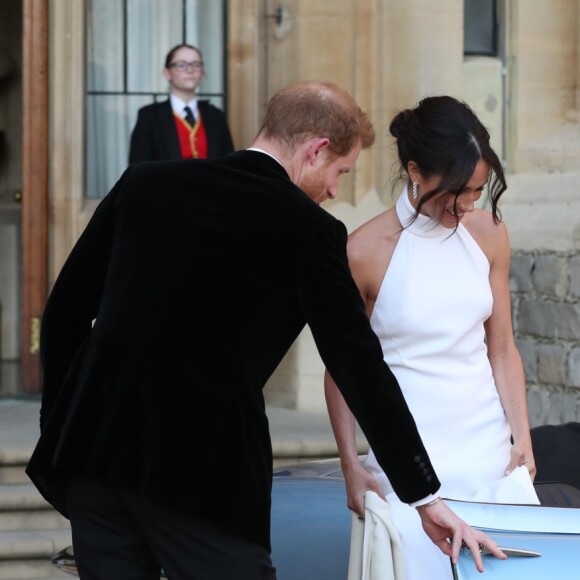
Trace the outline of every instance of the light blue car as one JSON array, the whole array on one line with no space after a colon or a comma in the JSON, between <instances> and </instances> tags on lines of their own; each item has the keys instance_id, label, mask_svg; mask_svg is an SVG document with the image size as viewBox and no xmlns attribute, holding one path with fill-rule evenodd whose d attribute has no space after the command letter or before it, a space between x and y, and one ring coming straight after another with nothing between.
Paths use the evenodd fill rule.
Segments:
<instances>
[{"instance_id":1,"label":"light blue car","mask_svg":"<svg viewBox=\"0 0 580 580\"><path fill-rule=\"evenodd\" d=\"M490 556L484 557L485 574L481 576L476 569L468 549L462 551L458 565L449 567L457 580L580 580L580 461L578 451L580 439L580 423L572 423L562 426L544 426L531 430L538 471L536 489L542 506L529 506L465 502L448 500L448 505L464 520L492 537L508 553L508 559L503 561ZM275 470L273 479L271 536L272 540L272 558L279 580L346 580L347 576L352 514L346 507L345 485L338 458L324 461L305 463ZM70 547L54 555L53 562L60 570L76 574L74 555Z\"/></svg>"},{"instance_id":2,"label":"light blue car","mask_svg":"<svg viewBox=\"0 0 580 580\"><path fill-rule=\"evenodd\" d=\"M529 506L447 501L448 505L464 520L491 536L508 554L508 560L500 560L492 556L484 557L485 572L483 577L476 569L468 549L463 550L456 570L450 563L455 579L463 580L580 580L580 489L556 482L535 485L543 506ZM280 580L346 580L350 540L351 514L347 509L344 481L338 460L329 460L278 469L274 475L272 515L272 558ZM556 505L567 507L546 507Z\"/></svg>"}]
</instances>

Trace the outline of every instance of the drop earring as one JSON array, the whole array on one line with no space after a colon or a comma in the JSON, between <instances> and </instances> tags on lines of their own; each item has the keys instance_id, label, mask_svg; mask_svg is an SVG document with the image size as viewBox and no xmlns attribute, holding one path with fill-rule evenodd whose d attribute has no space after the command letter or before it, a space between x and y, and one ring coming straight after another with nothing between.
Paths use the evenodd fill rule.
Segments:
<instances>
[{"instance_id":1,"label":"drop earring","mask_svg":"<svg viewBox=\"0 0 580 580\"><path fill-rule=\"evenodd\" d=\"M419 196L418 189L418 184L417 182L413 182L412 187L412 196L414 201L418 201L417 200Z\"/></svg>"}]
</instances>

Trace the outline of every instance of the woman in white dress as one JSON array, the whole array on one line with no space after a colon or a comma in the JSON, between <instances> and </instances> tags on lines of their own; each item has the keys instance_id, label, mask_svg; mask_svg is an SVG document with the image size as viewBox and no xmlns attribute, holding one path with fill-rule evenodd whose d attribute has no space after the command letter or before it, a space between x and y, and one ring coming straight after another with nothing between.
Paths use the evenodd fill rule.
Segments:
<instances>
[{"instance_id":1,"label":"woman in white dress","mask_svg":"<svg viewBox=\"0 0 580 580\"><path fill-rule=\"evenodd\" d=\"M501 164L490 145L488 132L467 105L450 97L431 97L395 116L389 130L395 136L405 187L395 206L366 223L349 237L348 259L373 327L380 340L386 362L397 377L441 483L440 497L524 503L537 502L532 483L535 468L528 422L524 372L512 333L509 285L510 248L506 228L499 218L497 203L506 186ZM325 378L326 397L347 487L348 507L356 513L364 514L364 492L370 489L389 501L405 554L409 580L452 579L449 561L422 531L417 510L399 501L371 451L363 468L356 455L354 419L328 373ZM474 207L486 189L490 200L490 212ZM501 485L509 474L509 485Z\"/></svg>"}]
</instances>

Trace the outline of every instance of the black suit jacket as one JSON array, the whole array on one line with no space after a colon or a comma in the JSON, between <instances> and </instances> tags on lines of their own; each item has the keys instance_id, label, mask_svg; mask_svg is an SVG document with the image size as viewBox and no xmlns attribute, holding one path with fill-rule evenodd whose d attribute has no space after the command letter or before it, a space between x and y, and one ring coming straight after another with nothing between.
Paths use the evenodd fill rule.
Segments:
<instances>
[{"instance_id":1,"label":"black suit jacket","mask_svg":"<svg viewBox=\"0 0 580 580\"><path fill-rule=\"evenodd\" d=\"M128 169L101 204L67 260L53 288L43 316L41 345L44 379L40 438L27 472L45 497L66 515L61 483L74 474L134 489L154 499L204 517L246 538L269 548L269 526L272 455L262 390L264 385L305 324L309 323L319 350L402 501L414 502L440 487L398 384L383 359L380 343L372 331L346 259L346 228L295 186L279 163L261 152L244 151L216 160L188 160L138 164Z\"/></svg>"},{"instance_id":2,"label":"black suit jacket","mask_svg":"<svg viewBox=\"0 0 580 580\"><path fill-rule=\"evenodd\" d=\"M155 161L175 159L181 159L180 144L171 103L169 99L163 102L147 105L139 110L137 121L131 136L129 158L129 164L146 161ZM208 150L208 158L220 157L232 153L234 149L230 132L223 112L206 100L198 100L198 109L203 121L206 130Z\"/></svg>"}]
</instances>

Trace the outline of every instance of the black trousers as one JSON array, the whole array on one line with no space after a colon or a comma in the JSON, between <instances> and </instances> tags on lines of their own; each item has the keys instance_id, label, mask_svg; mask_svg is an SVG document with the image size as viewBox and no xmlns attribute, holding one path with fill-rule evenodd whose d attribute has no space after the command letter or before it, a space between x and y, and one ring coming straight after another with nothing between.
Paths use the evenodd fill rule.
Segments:
<instances>
[{"instance_id":1,"label":"black trousers","mask_svg":"<svg viewBox=\"0 0 580 580\"><path fill-rule=\"evenodd\" d=\"M162 567L169 580L277 580L268 552L262 547L248 542L199 519L162 506L134 493L81 479L74 479L68 484L67 497L75 556L80 578L84 580L159 580Z\"/></svg>"}]
</instances>

